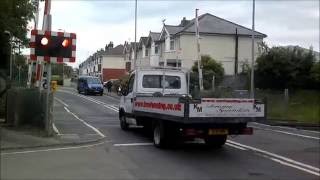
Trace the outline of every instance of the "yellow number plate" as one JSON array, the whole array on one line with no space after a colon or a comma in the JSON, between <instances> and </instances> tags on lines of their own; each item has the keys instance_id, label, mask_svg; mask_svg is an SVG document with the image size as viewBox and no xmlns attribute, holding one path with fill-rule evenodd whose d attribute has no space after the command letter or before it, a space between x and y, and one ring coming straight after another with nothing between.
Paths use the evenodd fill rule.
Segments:
<instances>
[{"instance_id":1,"label":"yellow number plate","mask_svg":"<svg viewBox=\"0 0 320 180\"><path fill-rule=\"evenodd\" d=\"M227 135L228 133L228 129L210 129L209 128L208 135Z\"/></svg>"}]
</instances>

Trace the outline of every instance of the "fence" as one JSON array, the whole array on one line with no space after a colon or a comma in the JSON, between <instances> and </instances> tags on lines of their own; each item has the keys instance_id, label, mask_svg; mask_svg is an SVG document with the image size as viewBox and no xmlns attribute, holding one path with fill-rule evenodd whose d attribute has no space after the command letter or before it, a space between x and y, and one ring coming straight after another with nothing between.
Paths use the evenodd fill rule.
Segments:
<instances>
[{"instance_id":1,"label":"fence","mask_svg":"<svg viewBox=\"0 0 320 180\"><path fill-rule=\"evenodd\" d=\"M275 90L256 90L255 95L256 93L256 98L266 98L267 100L268 115L269 119L279 120L294 121L309 123L315 123L320 124L320 93L315 90L297 90L289 89L287 96L284 90L279 91Z\"/></svg>"}]
</instances>

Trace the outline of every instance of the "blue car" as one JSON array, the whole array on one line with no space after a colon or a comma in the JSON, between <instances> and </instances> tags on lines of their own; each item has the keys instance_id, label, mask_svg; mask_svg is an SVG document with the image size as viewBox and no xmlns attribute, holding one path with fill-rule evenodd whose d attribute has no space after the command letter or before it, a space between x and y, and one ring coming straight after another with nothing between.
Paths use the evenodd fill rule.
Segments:
<instances>
[{"instance_id":1,"label":"blue car","mask_svg":"<svg viewBox=\"0 0 320 180\"><path fill-rule=\"evenodd\" d=\"M78 93L82 93L82 91L85 95L92 94L99 94L101 96L103 95L103 91L104 91L103 85L100 79L96 77L88 76L80 76L78 79L77 87Z\"/></svg>"}]
</instances>

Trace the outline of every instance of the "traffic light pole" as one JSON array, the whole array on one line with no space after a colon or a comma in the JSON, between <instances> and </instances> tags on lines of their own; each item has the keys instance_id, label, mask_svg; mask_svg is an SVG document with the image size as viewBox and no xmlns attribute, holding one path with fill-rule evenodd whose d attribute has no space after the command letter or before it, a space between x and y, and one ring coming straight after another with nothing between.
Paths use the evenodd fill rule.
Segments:
<instances>
[{"instance_id":1,"label":"traffic light pole","mask_svg":"<svg viewBox=\"0 0 320 180\"><path fill-rule=\"evenodd\" d=\"M45 124L46 131L48 136L51 136L53 132L52 125L52 118L50 117L51 113L50 103L53 103L51 102L50 102L51 80L51 66L50 62L47 62L46 66L47 70L47 76L46 74L47 82L46 99L45 118L46 121ZM43 28L41 28L45 31L51 31L51 16L50 12L51 4L51 0L46 0L45 2L44 19L43 24ZM40 84L41 86L41 83Z\"/></svg>"}]
</instances>

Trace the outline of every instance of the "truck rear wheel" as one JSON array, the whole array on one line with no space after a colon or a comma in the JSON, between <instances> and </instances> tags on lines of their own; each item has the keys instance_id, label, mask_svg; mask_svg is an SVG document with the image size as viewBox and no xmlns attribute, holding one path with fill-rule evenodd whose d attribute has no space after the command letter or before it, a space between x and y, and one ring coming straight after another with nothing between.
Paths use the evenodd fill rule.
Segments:
<instances>
[{"instance_id":1,"label":"truck rear wheel","mask_svg":"<svg viewBox=\"0 0 320 180\"><path fill-rule=\"evenodd\" d=\"M154 124L153 133L153 141L155 146L159 148L164 148L168 146L168 138L164 127L164 123L161 121L159 121Z\"/></svg>"},{"instance_id":2,"label":"truck rear wheel","mask_svg":"<svg viewBox=\"0 0 320 180\"><path fill-rule=\"evenodd\" d=\"M227 135L221 135L219 136L211 136L207 137L204 139L207 146L211 148L219 148L223 146L226 142L227 138Z\"/></svg>"},{"instance_id":3,"label":"truck rear wheel","mask_svg":"<svg viewBox=\"0 0 320 180\"><path fill-rule=\"evenodd\" d=\"M121 115L123 116L120 116L120 126L122 130L127 131L129 129L129 125L126 121L126 119L125 115Z\"/></svg>"}]
</instances>

